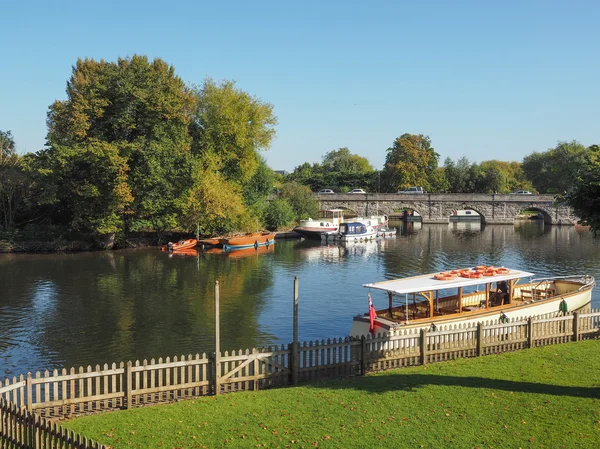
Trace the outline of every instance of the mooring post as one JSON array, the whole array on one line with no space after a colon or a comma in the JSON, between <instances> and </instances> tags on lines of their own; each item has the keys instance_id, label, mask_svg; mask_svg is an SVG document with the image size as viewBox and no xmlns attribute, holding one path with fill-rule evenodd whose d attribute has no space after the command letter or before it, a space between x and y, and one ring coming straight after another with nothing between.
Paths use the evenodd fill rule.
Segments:
<instances>
[{"instance_id":1,"label":"mooring post","mask_svg":"<svg viewBox=\"0 0 600 449\"><path fill-rule=\"evenodd\" d=\"M297 275L294 279L293 304L293 333L292 356L292 385L298 385L299 363L298 320L298 299L299 293L298 278Z\"/></svg>"},{"instance_id":2,"label":"mooring post","mask_svg":"<svg viewBox=\"0 0 600 449\"><path fill-rule=\"evenodd\" d=\"M215 297L215 360L214 358L215 368L214 391L216 395L220 394L221 387L220 383L221 373L221 365L220 358L221 360L220 345L220 339L219 296L219 283L218 279L215 283L214 295Z\"/></svg>"}]
</instances>

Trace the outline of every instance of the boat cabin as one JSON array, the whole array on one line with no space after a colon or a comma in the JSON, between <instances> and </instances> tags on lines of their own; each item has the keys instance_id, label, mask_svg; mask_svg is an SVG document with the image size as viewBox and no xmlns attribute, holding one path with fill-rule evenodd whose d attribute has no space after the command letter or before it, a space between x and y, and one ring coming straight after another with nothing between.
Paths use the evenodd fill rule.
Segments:
<instances>
[{"instance_id":1,"label":"boat cabin","mask_svg":"<svg viewBox=\"0 0 600 449\"><path fill-rule=\"evenodd\" d=\"M480 321L506 319L571 312L590 305L591 297L591 290L595 284L593 277L586 275L534 279L534 273L500 267L480 266L372 283L363 285L369 289L386 291L388 298L387 308L375 310L375 327L377 332L384 332L400 327L426 328L434 324L472 324ZM365 335L369 328L369 314L354 317L351 335Z\"/></svg>"}]
</instances>

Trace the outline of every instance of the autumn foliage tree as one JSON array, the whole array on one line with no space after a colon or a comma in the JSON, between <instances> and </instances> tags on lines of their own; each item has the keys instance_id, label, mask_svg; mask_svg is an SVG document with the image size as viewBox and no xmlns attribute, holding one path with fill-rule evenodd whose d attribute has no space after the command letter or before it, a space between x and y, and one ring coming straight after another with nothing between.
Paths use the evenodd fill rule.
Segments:
<instances>
[{"instance_id":1,"label":"autumn foliage tree","mask_svg":"<svg viewBox=\"0 0 600 449\"><path fill-rule=\"evenodd\" d=\"M438 165L439 155L431 145L430 137L422 135L404 134L394 141L392 147L388 148L386 158L385 165L382 174L382 181L388 191L394 191L411 186L420 186L427 190L431 190L434 185L438 182L435 178L438 174Z\"/></svg>"}]
</instances>

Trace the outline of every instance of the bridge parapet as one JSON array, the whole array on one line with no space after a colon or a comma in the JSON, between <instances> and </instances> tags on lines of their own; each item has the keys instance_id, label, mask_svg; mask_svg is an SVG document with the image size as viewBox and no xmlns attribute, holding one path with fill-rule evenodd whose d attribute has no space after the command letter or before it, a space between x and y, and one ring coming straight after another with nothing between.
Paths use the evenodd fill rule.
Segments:
<instances>
[{"instance_id":1,"label":"bridge parapet","mask_svg":"<svg viewBox=\"0 0 600 449\"><path fill-rule=\"evenodd\" d=\"M416 211L421 215L423 223L448 223L451 215L458 210L471 209L479 213L483 222L490 224L513 224L516 216L525 209L537 210L543 214L545 223L560 225L574 225L577 219L570 207L557 201L554 195L475 194L449 194L445 193L413 194L367 193L369 194L341 194L319 195L318 198L323 209L342 207L355 211L359 215L364 216L373 215L377 213L388 215L398 210L409 209Z\"/></svg>"}]
</instances>

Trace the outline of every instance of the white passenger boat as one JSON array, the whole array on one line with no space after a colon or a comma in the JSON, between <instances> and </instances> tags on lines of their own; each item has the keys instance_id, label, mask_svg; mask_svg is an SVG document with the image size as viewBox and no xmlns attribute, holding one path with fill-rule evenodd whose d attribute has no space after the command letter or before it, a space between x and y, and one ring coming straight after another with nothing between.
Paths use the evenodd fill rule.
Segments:
<instances>
[{"instance_id":1,"label":"white passenger boat","mask_svg":"<svg viewBox=\"0 0 600 449\"><path fill-rule=\"evenodd\" d=\"M480 266L472 268L448 271L373 283L362 285L370 290L381 290L387 293L388 304L387 308L376 309L372 321L369 313L354 317L351 334L358 337L370 333L382 333L397 329L429 329L444 325L471 325L480 322L500 320L506 322L510 320L538 316L554 316L587 308L591 301L591 293L595 283L593 276L584 275L535 278L533 273L514 269Z\"/></svg>"}]
</instances>

